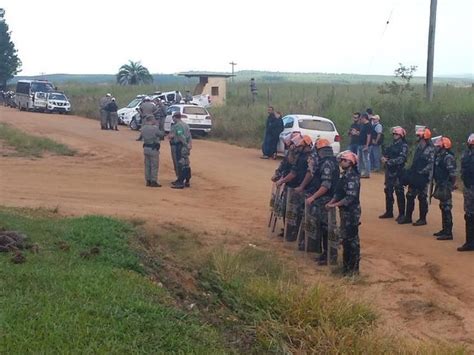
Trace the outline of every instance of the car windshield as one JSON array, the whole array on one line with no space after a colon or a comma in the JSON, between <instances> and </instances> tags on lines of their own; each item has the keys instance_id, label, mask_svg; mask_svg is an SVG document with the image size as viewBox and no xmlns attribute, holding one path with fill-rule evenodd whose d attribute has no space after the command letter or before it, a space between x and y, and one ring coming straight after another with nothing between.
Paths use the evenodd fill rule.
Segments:
<instances>
[{"instance_id":1,"label":"car windshield","mask_svg":"<svg viewBox=\"0 0 474 355\"><path fill-rule=\"evenodd\" d=\"M133 100L127 105L127 108L134 108L143 100L141 99L137 98Z\"/></svg>"},{"instance_id":2,"label":"car windshield","mask_svg":"<svg viewBox=\"0 0 474 355\"><path fill-rule=\"evenodd\" d=\"M43 82L34 82L32 83L31 84L31 91L34 92L50 92L55 90L52 84L51 83Z\"/></svg>"},{"instance_id":3,"label":"car windshield","mask_svg":"<svg viewBox=\"0 0 474 355\"><path fill-rule=\"evenodd\" d=\"M67 98L65 96L65 95L58 93L53 93L49 95L49 99L60 100L65 100L66 102Z\"/></svg>"},{"instance_id":4,"label":"car windshield","mask_svg":"<svg viewBox=\"0 0 474 355\"><path fill-rule=\"evenodd\" d=\"M330 132L335 130L333 125L331 122L323 121L315 119L300 119L299 121L298 119L298 124L301 129L315 130L320 131L325 131Z\"/></svg>"},{"instance_id":5,"label":"car windshield","mask_svg":"<svg viewBox=\"0 0 474 355\"><path fill-rule=\"evenodd\" d=\"M189 106L183 108L183 112L184 114L203 115L208 115L208 113L204 108L197 106Z\"/></svg>"}]
</instances>

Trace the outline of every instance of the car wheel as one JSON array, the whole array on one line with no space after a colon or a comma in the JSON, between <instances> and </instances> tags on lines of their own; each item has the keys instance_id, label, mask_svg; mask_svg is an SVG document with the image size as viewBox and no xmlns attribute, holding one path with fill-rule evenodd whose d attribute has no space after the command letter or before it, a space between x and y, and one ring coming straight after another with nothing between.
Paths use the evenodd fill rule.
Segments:
<instances>
[{"instance_id":1,"label":"car wheel","mask_svg":"<svg viewBox=\"0 0 474 355\"><path fill-rule=\"evenodd\" d=\"M133 130L138 130L138 126L137 122L135 118L133 118L130 123L130 128Z\"/></svg>"}]
</instances>

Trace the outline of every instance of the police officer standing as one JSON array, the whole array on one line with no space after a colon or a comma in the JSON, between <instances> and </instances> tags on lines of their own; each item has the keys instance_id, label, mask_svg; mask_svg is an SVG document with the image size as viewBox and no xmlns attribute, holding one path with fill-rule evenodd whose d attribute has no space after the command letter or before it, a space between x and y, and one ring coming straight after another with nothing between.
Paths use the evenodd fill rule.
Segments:
<instances>
[{"instance_id":1,"label":"police officer standing","mask_svg":"<svg viewBox=\"0 0 474 355\"><path fill-rule=\"evenodd\" d=\"M440 201L439 205L442 217L442 229L438 232L433 234L439 240L453 240L452 229L453 225L452 212L452 195L451 191L457 188L456 183L456 161L453 153L450 149L452 145L451 140L447 137L442 136L434 144L437 150L435 157L434 170L434 174L435 188L433 196Z\"/></svg>"},{"instance_id":2,"label":"police officer standing","mask_svg":"<svg viewBox=\"0 0 474 355\"><path fill-rule=\"evenodd\" d=\"M172 182L172 188L181 189L185 187L190 187L191 170L190 166L189 157L192 146L192 139L189 127L186 123L181 120L181 113L175 112L172 117L174 123L171 127L169 135L172 157L177 177L176 181Z\"/></svg>"},{"instance_id":3,"label":"police officer standing","mask_svg":"<svg viewBox=\"0 0 474 355\"><path fill-rule=\"evenodd\" d=\"M401 181L404 167L407 160L408 150L408 145L405 140L406 132L402 127L398 126L392 128L393 142L385 151L381 160L385 165L385 187L384 191L385 195L386 207L385 213L379 216L379 218L393 218L393 207L394 201L393 192L396 196L399 214L396 220L398 222L404 218L405 210L405 202L404 187Z\"/></svg>"},{"instance_id":4,"label":"police officer standing","mask_svg":"<svg viewBox=\"0 0 474 355\"><path fill-rule=\"evenodd\" d=\"M109 117L107 109L106 111L106 106L108 105L111 100L111 95L112 94L108 93L106 95L99 100L100 115L101 125L101 129L104 130L108 129L107 124Z\"/></svg>"},{"instance_id":5,"label":"police officer standing","mask_svg":"<svg viewBox=\"0 0 474 355\"><path fill-rule=\"evenodd\" d=\"M145 122L142 128L141 135L143 142L145 173L146 186L153 187L162 187L158 182L160 140L164 137L164 132L159 130L158 126L154 124L154 120L153 116L149 115L145 117Z\"/></svg>"},{"instance_id":6,"label":"police officer standing","mask_svg":"<svg viewBox=\"0 0 474 355\"><path fill-rule=\"evenodd\" d=\"M412 164L408 171L409 180L408 183L408 190L406 196L406 210L405 217L398 222L400 224L407 224L412 223L412 215L414 210L415 198L418 197L419 205L419 219L412 225L417 226L427 225L426 218L428 211L428 185L432 175L435 149L431 141L431 132L429 128L425 127L420 127L416 132L418 139L418 144L415 151Z\"/></svg>"},{"instance_id":7,"label":"police officer standing","mask_svg":"<svg viewBox=\"0 0 474 355\"><path fill-rule=\"evenodd\" d=\"M464 200L464 208L465 216L464 214L466 229L466 244L456 249L461 252L466 251L474 251L474 132L468 138L466 150L463 153L461 160L461 176L464 186L463 192Z\"/></svg>"},{"instance_id":8,"label":"police officer standing","mask_svg":"<svg viewBox=\"0 0 474 355\"><path fill-rule=\"evenodd\" d=\"M306 223L316 224L316 234L317 238L313 235L309 235L308 239L320 239L322 242L322 253L318 259L318 265L327 265L328 251L328 213L333 213L334 210L329 211L325 209L326 204L330 201L334 193L339 177L339 169L337 161L334 155L333 150L328 140L324 139L318 139L316 143L316 147L318 155L318 169L316 170L310 185L312 185L314 191L306 200L307 208L310 208L309 218L312 222L306 220ZM331 251L332 263L336 263L337 251Z\"/></svg>"},{"instance_id":9,"label":"police officer standing","mask_svg":"<svg viewBox=\"0 0 474 355\"><path fill-rule=\"evenodd\" d=\"M361 209L359 197L360 193L360 174L357 168L358 159L356 155L350 151L344 151L337 156L343 171L336 187L334 196L325 208L332 208L339 207L342 239L343 251L343 273L350 276L359 273L360 250L359 231L359 225L361 214Z\"/></svg>"},{"instance_id":10,"label":"police officer standing","mask_svg":"<svg viewBox=\"0 0 474 355\"><path fill-rule=\"evenodd\" d=\"M295 241L297 238L299 228L303 215L305 197L303 193L294 191L303 181L306 175L308 167L308 157L311 151L312 141L309 136L296 136L291 140L296 147L296 157L295 161L291 166L288 174L276 182L277 187L278 187L285 183L287 187L287 202L285 220L286 224L285 237L286 241Z\"/></svg>"}]
</instances>

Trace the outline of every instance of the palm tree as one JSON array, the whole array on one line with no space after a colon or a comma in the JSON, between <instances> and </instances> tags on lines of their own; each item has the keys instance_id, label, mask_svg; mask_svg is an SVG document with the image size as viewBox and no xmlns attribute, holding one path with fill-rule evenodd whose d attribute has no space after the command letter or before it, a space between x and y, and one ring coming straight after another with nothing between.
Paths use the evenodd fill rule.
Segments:
<instances>
[{"instance_id":1,"label":"palm tree","mask_svg":"<svg viewBox=\"0 0 474 355\"><path fill-rule=\"evenodd\" d=\"M134 62L131 60L129 60L129 64L125 64L120 67L119 71L116 76L117 78L117 82L121 85L137 85L142 83L145 84L153 82L153 78L146 67L142 66L140 62Z\"/></svg>"}]
</instances>

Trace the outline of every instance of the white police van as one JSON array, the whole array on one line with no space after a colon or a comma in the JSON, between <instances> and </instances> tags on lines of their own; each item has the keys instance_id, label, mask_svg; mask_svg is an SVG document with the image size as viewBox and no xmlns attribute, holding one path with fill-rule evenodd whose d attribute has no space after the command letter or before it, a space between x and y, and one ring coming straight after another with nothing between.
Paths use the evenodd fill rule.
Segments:
<instances>
[{"instance_id":1,"label":"white police van","mask_svg":"<svg viewBox=\"0 0 474 355\"><path fill-rule=\"evenodd\" d=\"M15 97L15 103L19 110L44 110L46 106L45 95L41 95L36 93L41 93L46 94L55 90L54 85L50 82L46 80L19 80L17 83ZM35 104L36 99L40 100Z\"/></svg>"}]
</instances>

